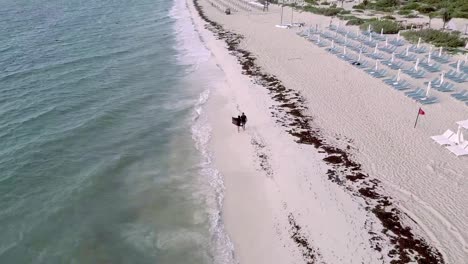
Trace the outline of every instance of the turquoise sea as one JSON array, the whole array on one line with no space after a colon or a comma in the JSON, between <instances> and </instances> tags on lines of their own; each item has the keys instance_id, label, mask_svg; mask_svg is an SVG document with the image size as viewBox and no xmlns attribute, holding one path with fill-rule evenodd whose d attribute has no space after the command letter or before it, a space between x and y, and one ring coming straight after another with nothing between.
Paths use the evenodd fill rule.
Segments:
<instances>
[{"instance_id":1,"label":"turquoise sea","mask_svg":"<svg viewBox=\"0 0 468 264\"><path fill-rule=\"evenodd\" d=\"M224 232L220 214L222 203L222 180L216 169L210 167L210 154L207 149L210 129L203 116L203 104L216 84L212 80L218 73L209 60L210 55L198 38L183 0L111 0L84 1L78 0L0 0L0 263L172 263L233 263L232 246Z\"/></svg>"}]
</instances>

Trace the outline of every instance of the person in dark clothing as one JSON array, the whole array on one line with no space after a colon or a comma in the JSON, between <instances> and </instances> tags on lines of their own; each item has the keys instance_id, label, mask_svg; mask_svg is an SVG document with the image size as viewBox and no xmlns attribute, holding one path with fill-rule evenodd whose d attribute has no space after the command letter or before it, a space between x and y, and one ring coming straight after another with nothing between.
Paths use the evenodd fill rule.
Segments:
<instances>
[{"instance_id":1,"label":"person in dark clothing","mask_svg":"<svg viewBox=\"0 0 468 264\"><path fill-rule=\"evenodd\" d=\"M240 115L241 124L244 130L245 130L245 124L246 126L247 118L246 116L243 112L241 116Z\"/></svg>"},{"instance_id":2,"label":"person in dark clothing","mask_svg":"<svg viewBox=\"0 0 468 264\"><path fill-rule=\"evenodd\" d=\"M237 123L238 131L239 133L240 128L242 125L241 116L238 115L237 119Z\"/></svg>"}]
</instances>

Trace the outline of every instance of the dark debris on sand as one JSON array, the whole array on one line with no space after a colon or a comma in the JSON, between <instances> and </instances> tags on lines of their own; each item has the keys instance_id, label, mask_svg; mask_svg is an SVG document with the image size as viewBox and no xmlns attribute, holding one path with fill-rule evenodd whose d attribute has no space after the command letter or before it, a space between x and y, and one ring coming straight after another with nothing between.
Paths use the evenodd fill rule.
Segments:
<instances>
[{"instance_id":1,"label":"dark debris on sand","mask_svg":"<svg viewBox=\"0 0 468 264\"><path fill-rule=\"evenodd\" d=\"M287 132L294 137L297 143L314 146L319 152L327 154L324 160L332 168L327 173L329 180L343 187L357 197L361 197L366 203L366 209L378 219L384 228L380 234L368 231L373 236L370 242L375 250L381 252L383 247L380 243L385 235L392 244L392 248L388 253L392 264L401 264L413 261L423 264L445 264L440 252L431 246L422 238L415 236L410 227L403 225L402 217L408 217L392 203L391 198L382 194L382 189L378 180L372 178L361 170L361 165L351 159L348 147L344 150L335 147L326 141L320 130L311 126L313 119L305 114L307 108L303 97L296 91L286 88L278 78L262 71L260 67L256 65L254 56L249 52L240 48L239 45L243 37L238 34L227 31L222 26L208 18L204 13L197 0L193 0L195 7L201 18L207 23L206 28L212 32L217 38L225 41L229 50L238 60L245 75L251 76L254 82L268 89L271 97L278 104L271 107L273 115L281 126L285 127ZM292 238L300 247L304 247L304 242L298 235ZM297 230L301 229L296 225Z\"/></svg>"}]
</instances>

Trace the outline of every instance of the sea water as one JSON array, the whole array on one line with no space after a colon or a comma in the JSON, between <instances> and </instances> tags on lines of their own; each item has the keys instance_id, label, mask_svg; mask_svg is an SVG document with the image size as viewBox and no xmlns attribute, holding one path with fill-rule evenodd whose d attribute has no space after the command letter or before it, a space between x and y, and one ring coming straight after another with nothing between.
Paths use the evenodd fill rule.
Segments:
<instances>
[{"instance_id":1,"label":"sea water","mask_svg":"<svg viewBox=\"0 0 468 264\"><path fill-rule=\"evenodd\" d=\"M211 157L207 148L211 129L203 114L203 107L220 74L210 61L210 53L203 46L193 26L184 0L106 0L92 1L70 0L2 0L0 14L0 263L233 263L232 246L224 231L220 212L222 204L222 179L216 169L211 167Z\"/></svg>"}]
</instances>

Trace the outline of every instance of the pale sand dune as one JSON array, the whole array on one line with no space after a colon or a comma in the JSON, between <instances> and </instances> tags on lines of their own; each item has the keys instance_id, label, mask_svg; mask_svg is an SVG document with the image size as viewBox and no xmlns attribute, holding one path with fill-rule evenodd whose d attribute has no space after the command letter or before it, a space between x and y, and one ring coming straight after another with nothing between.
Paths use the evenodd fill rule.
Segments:
<instances>
[{"instance_id":1,"label":"pale sand dune","mask_svg":"<svg viewBox=\"0 0 468 264\"><path fill-rule=\"evenodd\" d=\"M468 107L447 95L434 91L442 103L422 107L427 114L421 117L417 129L412 129L419 105L405 96L348 64L296 35L295 31L275 28L275 24L279 23L279 9L273 7L269 14L240 12L228 17L203 1L199 1L210 19L245 37L241 42L241 47L253 53L264 71L276 75L287 88L299 91L304 96L314 123L329 141L339 146L350 145L353 158L363 166L363 171L383 182L384 189L418 225L407 222L417 234L424 237L443 254L446 263L463 263L468 257L468 181L468 157L458 158L431 141L430 136L440 134L448 128L456 130L455 121L468 118ZM226 75L226 84L213 94L208 106L213 122L213 148L216 164L225 178L226 189L225 216L226 225L236 247L236 255L241 263L301 263L301 249L290 240L291 230L287 217L292 214L310 245L320 253L322 260L328 263L377 263L388 262L385 249L380 253L370 248L368 230L381 230L381 225L366 211L361 198L354 198L326 178L327 165L322 162L323 155L310 146L297 144L271 116L269 107L275 104L267 94L267 90L251 83L248 77L239 74L241 70L234 57L225 52L223 42L216 39L200 27L201 33L215 60ZM229 116L237 114L237 104L249 115L248 131L239 134L229 122ZM312 24L328 25L330 19L305 13L296 14L295 20ZM265 162L271 173L261 170L259 156L269 157ZM261 142L265 147L258 148L252 141ZM200 26L201 20L195 16L195 21ZM285 9L285 22L287 15L290 10Z\"/></svg>"}]
</instances>

